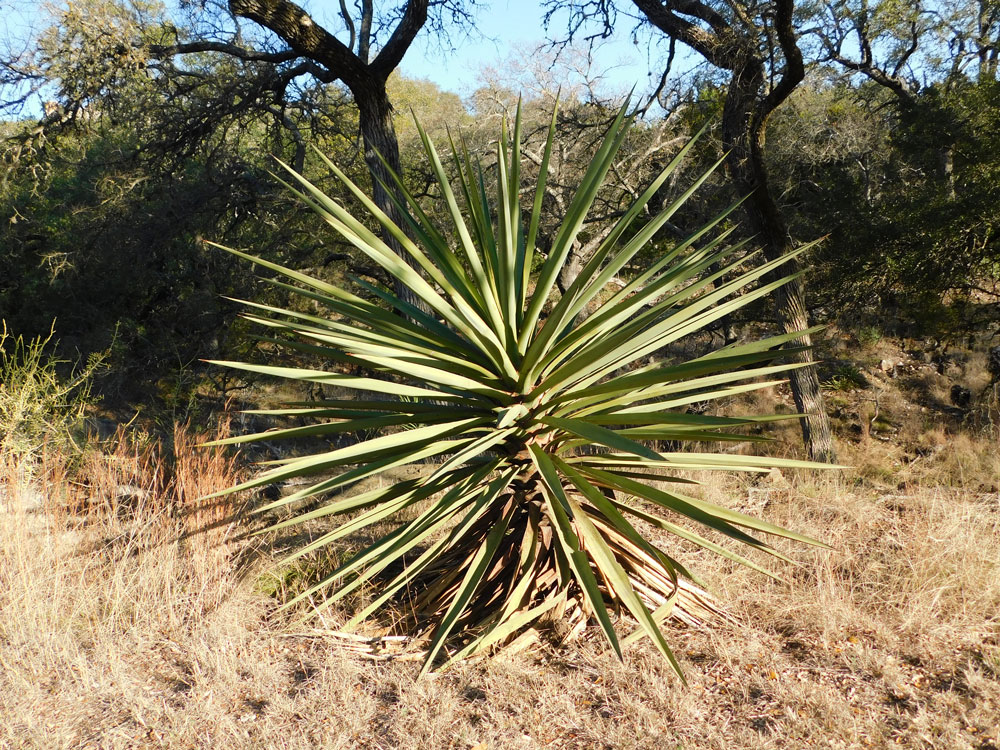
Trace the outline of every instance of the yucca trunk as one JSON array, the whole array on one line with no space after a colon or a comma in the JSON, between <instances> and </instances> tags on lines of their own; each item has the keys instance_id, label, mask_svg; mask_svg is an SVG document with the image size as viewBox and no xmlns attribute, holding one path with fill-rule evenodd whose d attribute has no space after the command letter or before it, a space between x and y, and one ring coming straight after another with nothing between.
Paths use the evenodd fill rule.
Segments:
<instances>
[{"instance_id":1,"label":"yucca trunk","mask_svg":"<svg viewBox=\"0 0 1000 750\"><path fill-rule=\"evenodd\" d=\"M509 492L497 501L496 507L469 532L466 543L428 570L414 587L418 592L402 605L409 618L396 623L397 632L412 634L426 633L430 636L449 608L465 574L485 540L510 513L510 520L492 563L455 629L474 634L503 621L509 613L534 611L546 613L541 620L555 626L551 631L563 642L578 636L597 613L568 571L567 561L561 559L555 530L545 510L543 477L530 471L512 482ZM694 626L726 616L706 591L677 576L658 560L617 532L612 521L580 496L575 496L627 573L630 584L658 620L670 617ZM595 564L590 566L598 581L604 606L619 613L628 611L614 589ZM484 644L474 643L469 652L481 650ZM604 495L614 501L614 492L607 488ZM583 535L578 525L575 533Z\"/></svg>"}]
</instances>

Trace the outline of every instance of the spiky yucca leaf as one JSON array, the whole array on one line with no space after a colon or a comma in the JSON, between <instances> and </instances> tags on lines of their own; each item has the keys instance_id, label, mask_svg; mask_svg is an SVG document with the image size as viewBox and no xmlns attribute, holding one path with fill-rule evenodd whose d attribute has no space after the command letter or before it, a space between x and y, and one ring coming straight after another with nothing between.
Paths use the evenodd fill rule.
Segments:
<instances>
[{"instance_id":1,"label":"spiky yucca leaf","mask_svg":"<svg viewBox=\"0 0 1000 750\"><path fill-rule=\"evenodd\" d=\"M423 130L419 131L452 224L446 231L434 225L400 182L397 186L408 226L399 228L331 162L327 166L413 259L416 270L339 204L284 164L288 186L350 244L416 293L430 313L417 309L387 291L359 281L356 293L233 249L229 251L289 280L282 287L306 297L320 313L310 314L248 302L253 319L282 341L323 361L359 366L371 374L357 377L339 370L219 362L238 369L331 386L351 396L258 413L307 418L311 425L233 438L225 442L377 434L344 447L279 462L232 492L301 477L315 477L303 488L262 507L264 511L314 498L320 505L275 525L282 528L327 516L350 513L349 519L292 556L298 556L408 511L392 532L362 549L296 601L321 595L320 610L370 582L377 582L377 597L349 622L351 629L406 591L410 631L430 636L424 670L444 659L465 657L511 637L541 618L564 618L574 630L595 619L617 653L622 653L613 615L626 613L679 672L658 625L669 616L698 620L712 610L682 564L646 539L633 525L635 518L765 573L766 569L698 532L702 526L732 541L780 556L759 535L777 535L816 545L811 539L679 492L687 481L670 473L685 470L766 471L773 467L807 467L807 462L725 454L653 450L648 441L703 442L750 440L732 431L777 416L731 419L684 412L683 407L765 387L796 365L773 364L774 349L798 338L788 334L727 348L688 361L642 364L665 346L700 330L794 277L759 283L797 253L755 267L734 256L720 227L734 207L665 252L660 260L619 290L608 284L655 236L707 174L670 207L648 218L649 203L691 147L684 148L615 224L567 292L550 303L556 280L630 124L623 106L596 154L545 253L536 246L547 162L554 130L550 127L540 176L526 221L520 206L520 119L498 139L496 171L490 181L466 151L451 145L458 189L453 189L437 151ZM350 491L357 483L404 465L418 465L420 476L357 494Z\"/></svg>"}]
</instances>

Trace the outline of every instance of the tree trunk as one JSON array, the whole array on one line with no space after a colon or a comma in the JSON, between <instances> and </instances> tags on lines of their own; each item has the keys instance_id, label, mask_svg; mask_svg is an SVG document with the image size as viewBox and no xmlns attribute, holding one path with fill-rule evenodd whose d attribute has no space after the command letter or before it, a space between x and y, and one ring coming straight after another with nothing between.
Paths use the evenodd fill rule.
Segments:
<instances>
[{"instance_id":1,"label":"tree trunk","mask_svg":"<svg viewBox=\"0 0 1000 750\"><path fill-rule=\"evenodd\" d=\"M369 61L368 42L372 8L369 3L363 16L361 45L357 54L309 16L303 8L290 0L229 0L229 6L234 15L249 19L271 30L301 56L318 64L310 70L318 79L328 83L338 79L344 82L351 91L359 110L366 165L372 177L372 196L377 206L405 231L407 226L384 185L394 185L389 171L379 158L380 153L394 172L401 174L399 149L392 119L392 107L386 91L386 79L398 65L409 46L427 19L428 0L407 0L394 31L373 61ZM394 293L401 299L425 312L427 308L412 291L397 280ZM390 234L382 232L385 243L412 267L417 268L414 261Z\"/></svg>"},{"instance_id":2,"label":"tree trunk","mask_svg":"<svg viewBox=\"0 0 1000 750\"><path fill-rule=\"evenodd\" d=\"M567 257L565 262L559 271L556 282L561 294L565 294L570 287L578 278L585 264L585 257L579 252L578 248L574 245Z\"/></svg>"},{"instance_id":3,"label":"tree trunk","mask_svg":"<svg viewBox=\"0 0 1000 750\"><path fill-rule=\"evenodd\" d=\"M395 174L401 175L402 171L397 138L392 118L393 109L386 93L384 80L370 86L353 88L352 93L359 110L365 162L372 179L372 197L377 206L401 228L406 231L407 227L402 215L394 202L393 197L402 202L403 198L397 191L391 195L386 187L394 185L390 170L380 158L379 153ZM393 289L399 298L425 312L429 309L412 290L397 280ZM412 267L419 270L418 266L396 239L383 231L383 241Z\"/></svg>"},{"instance_id":4,"label":"tree trunk","mask_svg":"<svg viewBox=\"0 0 1000 750\"><path fill-rule=\"evenodd\" d=\"M771 191L763 157L764 131L767 113L761 113L758 95L763 83L763 69L751 61L740 70L734 72L723 111L723 146L728 152L726 164L738 192L750 197L744 204L751 230L760 242L766 259L775 260L793 249L789 232ZM791 371L790 378L793 398L800 413L808 415L800 420L804 442L812 459L825 462L836 461L829 421L825 410L816 367L810 366ZM789 333L810 327L801 280L796 279L779 288L775 294L784 329ZM774 273L773 279L798 271L798 261L791 261ZM791 356L797 362L814 362L809 350ZM802 336L795 343L811 346L810 336Z\"/></svg>"},{"instance_id":5,"label":"tree trunk","mask_svg":"<svg viewBox=\"0 0 1000 750\"><path fill-rule=\"evenodd\" d=\"M749 196L744 205L749 216L751 229L761 243L766 258L773 261L792 249L790 237L769 187L762 152L764 134L768 117L791 93L804 78L804 66L793 23L795 0L775 0L770 4L765 25L758 25L743 11L737 11L732 22L711 3L694 0L664 3L659 0L632 0L651 23L673 39L683 42L703 56L712 65L731 72L731 77L723 112L723 142L728 169L739 194ZM806 367L790 373L793 396L800 412L807 415L801 422L804 440L811 456L817 460L832 461L834 457L828 419L824 409L815 367ZM793 332L807 328L808 319L801 282L785 284L777 293L777 301L786 331ZM807 352L795 356L798 361L811 362L811 355ZM773 75L770 85L766 85L765 68ZM781 66L773 56L778 51L785 60ZM809 338L804 335L798 341L809 345ZM770 50L768 59L762 56L762 49ZM782 274L791 270L785 265Z\"/></svg>"}]
</instances>

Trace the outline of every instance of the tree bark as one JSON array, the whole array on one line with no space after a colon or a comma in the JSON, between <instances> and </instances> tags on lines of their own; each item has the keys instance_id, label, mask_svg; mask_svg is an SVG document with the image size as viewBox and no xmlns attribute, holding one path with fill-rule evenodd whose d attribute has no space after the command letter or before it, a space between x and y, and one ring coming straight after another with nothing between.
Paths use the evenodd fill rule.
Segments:
<instances>
[{"instance_id":1,"label":"tree bark","mask_svg":"<svg viewBox=\"0 0 1000 750\"><path fill-rule=\"evenodd\" d=\"M712 65L730 71L730 81L723 112L723 146L727 153L727 168L738 192L749 197L745 204L751 229L762 244L763 253L768 260L777 259L793 248L789 233L769 186L763 154L764 137L768 117L788 96L804 77L804 65L793 26L794 0L774 0L773 28L759 27L744 13L735 13L732 21L710 4L701 0L631 0L651 23L671 38L684 43L702 55ZM807 416L800 420L804 442L812 459L828 462L835 460L831 433L815 366L794 370L790 377L793 396L798 410ZM802 281L794 280L776 291L777 306L786 332L794 332L809 328ZM783 55L784 63L776 82L768 87L765 76L766 62L760 50L769 46ZM796 361L812 363L809 350L793 355ZM797 269L797 262L784 265L779 273L784 275ZM797 343L810 345L809 336L801 336ZM761 45L762 37L770 44ZM774 61L770 72L776 73Z\"/></svg>"},{"instance_id":2,"label":"tree bark","mask_svg":"<svg viewBox=\"0 0 1000 750\"><path fill-rule=\"evenodd\" d=\"M392 119L393 109L386 90L387 77L397 67L416 34L426 22L429 0L409 0L391 36L374 60L368 61L372 7L370 2L365 4L359 48L357 53L315 22L304 9L289 0L229 0L230 9L236 15L253 21L271 30L281 38L298 54L323 67L313 73L324 82L342 81L351 92L358 107L361 132L365 150L365 162L372 179L372 197L377 206L405 231L406 225L392 198L403 201L397 190L393 195L391 171L402 174L398 142ZM394 291L397 297L425 312L427 306L407 287L396 279ZM382 232L383 240L413 268L418 266L389 233ZM382 163L379 153L388 165Z\"/></svg>"},{"instance_id":3,"label":"tree bark","mask_svg":"<svg viewBox=\"0 0 1000 750\"><path fill-rule=\"evenodd\" d=\"M399 226L406 231L406 224L393 199L402 202L403 196L393 187L394 183L389 167L398 174L402 173L398 142L392 118L393 110L382 81L380 86L351 89L359 111L365 162L372 179L372 197L377 206ZM411 289L397 280L394 286L396 296L425 313L430 310ZM412 267L419 271L419 267L393 236L383 232L383 241Z\"/></svg>"},{"instance_id":4,"label":"tree bark","mask_svg":"<svg viewBox=\"0 0 1000 750\"><path fill-rule=\"evenodd\" d=\"M775 260L794 249L788 230L771 190L763 156L765 116L761 117L757 105L764 74L763 67L749 59L733 76L724 106L722 129L723 145L728 151L726 165L737 191L750 197L744 204L751 230L760 242L766 260ZM798 411L806 415L800 421L804 442L812 459L829 463L836 460L829 421L824 405L816 367L811 366L791 371L790 376L792 394ZM803 285L800 279L795 279L776 289L775 296L784 329L789 333L809 328L809 317L805 302ZM799 262L792 260L773 273L772 278L779 278L799 270ZM792 361L808 363L814 362L810 350L791 355ZM805 335L796 340L796 344L811 346L811 336Z\"/></svg>"}]
</instances>

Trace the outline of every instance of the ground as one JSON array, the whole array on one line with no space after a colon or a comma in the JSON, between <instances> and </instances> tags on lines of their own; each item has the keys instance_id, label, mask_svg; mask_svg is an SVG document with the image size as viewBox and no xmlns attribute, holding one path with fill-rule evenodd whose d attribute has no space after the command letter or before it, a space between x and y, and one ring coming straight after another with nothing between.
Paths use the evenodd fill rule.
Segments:
<instances>
[{"instance_id":1,"label":"ground","mask_svg":"<svg viewBox=\"0 0 1000 750\"><path fill-rule=\"evenodd\" d=\"M33 480L8 456L0 475L0 748L264 747L299 748L801 748L887 747L993 750L1000 746L1000 459L980 357L971 351L924 355L906 342L881 341L831 367L826 379L844 471L701 478L705 496L823 540L831 550L779 545L797 564L779 564L780 582L693 550L679 550L735 618L705 631L669 625L665 631L689 682L684 686L651 647L637 642L620 663L595 631L564 647L546 643L416 680L419 662L404 658L372 660L323 630L344 620L345 610L303 623L275 610L304 568L267 574L276 542L260 537L244 539L225 520L231 507L196 500L207 489L231 483L239 468L226 458L197 451L183 429L177 435L178 472L164 476L156 449L127 440L69 466L61 455L41 455L32 465ZM776 433L779 453L798 454L793 424ZM975 393L972 404L961 409L948 401L955 382ZM766 398L787 403L781 391Z\"/></svg>"}]
</instances>

